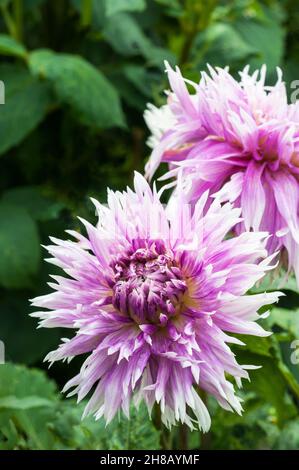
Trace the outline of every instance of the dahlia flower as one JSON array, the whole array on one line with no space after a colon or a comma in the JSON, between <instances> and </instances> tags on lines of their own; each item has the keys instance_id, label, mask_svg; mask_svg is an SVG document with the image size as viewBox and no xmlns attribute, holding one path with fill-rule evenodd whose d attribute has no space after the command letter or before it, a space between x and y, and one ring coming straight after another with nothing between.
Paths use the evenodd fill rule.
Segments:
<instances>
[{"instance_id":1,"label":"dahlia flower","mask_svg":"<svg viewBox=\"0 0 299 470\"><path fill-rule=\"evenodd\" d=\"M220 201L230 201L237 207L241 207L244 222L238 226L238 231L246 230L265 231L271 233L267 246L269 253L280 251L287 262L288 271L293 269L299 283L299 103L288 104L286 91L279 68L276 86L265 86L266 70L265 66L250 75L248 65L240 74L240 81L236 81L229 73L227 69L209 67L210 76L203 71L199 84L184 79L178 68L174 71L167 65L167 71L172 91L168 95L168 103L157 110L152 104L145 113L145 119L152 133L149 143L154 149L146 168L147 177L151 177L162 160L170 164L170 170L165 177L175 176L179 170L185 174L185 188L190 201L195 201L208 189L212 195L216 193ZM189 95L185 82L192 86L195 92Z\"/></svg>"},{"instance_id":2,"label":"dahlia flower","mask_svg":"<svg viewBox=\"0 0 299 470\"><path fill-rule=\"evenodd\" d=\"M223 408L241 413L242 409L240 399L236 396L232 378L240 387L242 378L248 378L247 366L238 364L228 343L244 344L228 333L237 333L262 336L269 335L256 321L259 317L257 309L278 300L279 293L244 295L270 268L272 257L268 257L265 248L267 234L249 232L233 238L227 238L227 234L240 220L240 211L228 203L221 205L216 199L204 213L208 193L203 194L196 204L192 215L186 210L183 194L176 198L176 206L170 210L162 205L156 190L152 191L144 178L136 172L134 182L135 191L128 189L124 193L108 191L108 205L104 206L94 200L99 220L96 227L83 220L87 236L71 231L67 232L75 239L64 241L52 238L53 245L46 247L52 257L48 261L62 268L69 277L53 276L54 283L50 284L55 292L33 299L32 304L45 310L31 314L40 319L40 327L63 327L77 330L75 336L62 342L60 346L45 358L49 361L68 360L83 353L88 355L78 374L66 384L64 391L72 389L71 394L76 394L79 401L92 392L83 415L91 414L110 422L120 408L128 417L131 400L137 406L143 399L150 413L155 403L159 404L163 423L169 427L179 421L189 426L207 431L210 425L210 416L200 396L201 389L212 394Z\"/></svg>"}]
</instances>

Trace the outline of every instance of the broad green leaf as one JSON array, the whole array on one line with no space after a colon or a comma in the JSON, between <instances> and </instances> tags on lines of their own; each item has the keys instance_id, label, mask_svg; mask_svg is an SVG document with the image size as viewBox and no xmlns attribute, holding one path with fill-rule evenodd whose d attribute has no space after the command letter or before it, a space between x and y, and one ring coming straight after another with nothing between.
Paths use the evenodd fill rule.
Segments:
<instances>
[{"instance_id":1,"label":"broad green leaf","mask_svg":"<svg viewBox=\"0 0 299 470\"><path fill-rule=\"evenodd\" d=\"M236 335L235 333L234 337L235 336L245 343L244 349L245 349L251 352L264 356L271 357L271 352L270 350L272 346L271 342L269 338L270 337L257 337L249 335Z\"/></svg>"},{"instance_id":2,"label":"broad green leaf","mask_svg":"<svg viewBox=\"0 0 299 470\"><path fill-rule=\"evenodd\" d=\"M30 74L25 68L13 65L0 65L0 80L4 81L5 89L5 105L1 106L0 121L0 155L12 147L18 144L42 121L46 114L51 103L51 96L48 86L30 75Z\"/></svg>"},{"instance_id":3,"label":"broad green leaf","mask_svg":"<svg viewBox=\"0 0 299 470\"><path fill-rule=\"evenodd\" d=\"M2 63L0 66L0 79L5 82L6 92L7 96L10 96L19 91L25 86L33 80L33 78L24 65L8 63Z\"/></svg>"},{"instance_id":4,"label":"broad green leaf","mask_svg":"<svg viewBox=\"0 0 299 470\"><path fill-rule=\"evenodd\" d=\"M22 399L29 396L36 396L44 398L42 399L52 400L56 399L56 386L54 382L47 378L45 373L37 369L30 369L23 366L8 363L0 366L0 398L3 399L9 396L14 396L15 398Z\"/></svg>"},{"instance_id":5,"label":"broad green leaf","mask_svg":"<svg viewBox=\"0 0 299 470\"><path fill-rule=\"evenodd\" d=\"M13 56L21 58L25 58L27 53L27 52L24 46L20 43L10 36L4 34L0 34L0 54L4 55Z\"/></svg>"},{"instance_id":6,"label":"broad green leaf","mask_svg":"<svg viewBox=\"0 0 299 470\"><path fill-rule=\"evenodd\" d=\"M235 335L247 344L245 347L238 348L238 354L242 359L242 355L247 353L249 354L253 353L254 357L260 357L262 362L264 356L266 361L269 359L272 363L273 370L276 370L278 374L285 382L285 386L289 388L293 393L293 394L299 398L299 384L289 368L283 360L280 344L278 340L278 334L276 333L268 337L262 338L256 337L252 337L245 335ZM266 322L265 328L269 331L272 324L271 321L271 313Z\"/></svg>"},{"instance_id":7,"label":"broad green leaf","mask_svg":"<svg viewBox=\"0 0 299 470\"><path fill-rule=\"evenodd\" d=\"M292 392L295 397L299 398L299 383L296 376L292 372L286 363L283 359L282 354L282 350L276 338L276 334L269 338L272 344L272 353L275 364L282 375L287 385ZM292 367L294 365L288 364ZM289 364L289 360L288 361Z\"/></svg>"},{"instance_id":8,"label":"broad green leaf","mask_svg":"<svg viewBox=\"0 0 299 470\"><path fill-rule=\"evenodd\" d=\"M234 29L233 25L222 23L214 23L202 33L198 34L198 39L195 43L193 48L194 62L202 67L207 63L217 66L230 66L239 61L247 61L249 57L257 54L258 50L243 40L239 32Z\"/></svg>"},{"instance_id":9,"label":"broad green leaf","mask_svg":"<svg viewBox=\"0 0 299 470\"><path fill-rule=\"evenodd\" d=\"M2 196L2 201L10 204L14 204L27 210L34 220L41 221L49 220L57 218L64 206L61 202L54 201L44 193L43 189L37 186L26 186L22 187L14 188L4 192Z\"/></svg>"},{"instance_id":10,"label":"broad green leaf","mask_svg":"<svg viewBox=\"0 0 299 470\"><path fill-rule=\"evenodd\" d=\"M133 17L125 13L120 13L108 19L103 31L105 37L111 45L118 53L129 56L148 54L147 48L149 47L150 43L140 27Z\"/></svg>"},{"instance_id":11,"label":"broad green leaf","mask_svg":"<svg viewBox=\"0 0 299 470\"><path fill-rule=\"evenodd\" d=\"M150 74L144 67L136 65L128 65L123 68L123 74L136 88L139 91L145 96L149 97L152 96L151 82L153 77Z\"/></svg>"},{"instance_id":12,"label":"broad green leaf","mask_svg":"<svg viewBox=\"0 0 299 470\"><path fill-rule=\"evenodd\" d=\"M295 338L299 338L299 309L295 310L289 310L284 308L274 307L271 311L271 313L268 319L268 322L270 326L276 325L287 331L289 331Z\"/></svg>"},{"instance_id":13,"label":"broad green leaf","mask_svg":"<svg viewBox=\"0 0 299 470\"><path fill-rule=\"evenodd\" d=\"M261 368L256 370L250 370L250 384L244 384L245 389L256 393L259 398L265 403L272 404L276 410L278 422L282 423L295 415L296 411L287 394L287 388L288 384L275 359L246 351L242 351L238 349L237 357L240 364L248 364L257 366L261 366Z\"/></svg>"},{"instance_id":14,"label":"broad green leaf","mask_svg":"<svg viewBox=\"0 0 299 470\"><path fill-rule=\"evenodd\" d=\"M117 88L123 99L132 107L138 109L140 113L143 113L146 106L147 101L152 100L153 90L158 81L160 84L160 76L159 72L153 72L139 65L126 65L121 69L116 70L110 74L110 78Z\"/></svg>"},{"instance_id":15,"label":"broad green leaf","mask_svg":"<svg viewBox=\"0 0 299 470\"><path fill-rule=\"evenodd\" d=\"M7 288L17 288L26 287L32 285L32 280L39 267L41 254L39 236L35 222L24 208L4 202L0 202L0 250L1 254L0 273L0 284Z\"/></svg>"},{"instance_id":16,"label":"broad green leaf","mask_svg":"<svg viewBox=\"0 0 299 470\"><path fill-rule=\"evenodd\" d=\"M159 4L164 7L164 9L167 15L168 16L181 17L184 13L184 4L179 1L181 0L155 0L156 3Z\"/></svg>"},{"instance_id":17,"label":"broad green leaf","mask_svg":"<svg viewBox=\"0 0 299 470\"><path fill-rule=\"evenodd\" d=\"M118 13L107 19L103 29L104 37L117 52L125 56L133 56L140 55L146 58L149 64L164 68L164 60L168 60L173 63L175 59L169 51L155 45L145 34L139 25L136 19L126 13Z\"/></svg>"},{"instance_id":18,"label":"broad green leaf","mask_svg":"<svg viewBox=\"0 0 299 470\"><path fill-rule=\"evenodd\" d=\"M137 93L135 87L131 83L126 80L120 74L115 76L111 76L111 79L118 88L119 92L126 103L131 107L137 109L140 113L144 112L146 105L147 100L141 95Z\"/></svg>"},{"instance_id":19,"label":"broad green leaf","mask_svg":"<svg viewBox=\"0 0 299 470\"><path fill-rule=\"evenodd\" d=\"M284 47L285 31L269 8L264 7L264 14L262 18L252 19L245 18L237 20L234 24L234 26L246 43L251 47L257 50L259 52L256 56L249 60L249 62L253 69L259 68L263 63L267 64L270 73L275 71L275 67L279 65L283 57Z\"/></svg>"},{"instance_id":20,"label":"broad green leaf","mask_svg":"<svg viewBox=\"0 0 299 470\"><path fill-rule=\"evenodd\" d=\"M21 398L11 395L0 398L0 409L9 409L26 410L39 407L47 406L51 406L52 402L42 397L36 396L28 396Z\"/></svg>"},{"instance_id":21,"label":"broad green leaf","mask_svg":"<svg viewBox=\"0 0 299 470\"><path fill-rule=\"evenodd\" d=\"M116 126L124 126L125 122L118 94L116 90L109 82L104 75L91 64L81 57L69 54L57 54L50 51L41 49L31 53L29 59L29 64L33 73L49 80L52 84L59 100L70 107L81 122L96 129L101 129Z\"/></svg>"},{"instance_id":22,"label":"broad green leaf","mask_svg":"<svg viewBox=\"0 0 299 470\"><path fill-rule=\"evenodd\" d=\"M121 11L141 11L145 9L146 5L146 1L144 0L104 0L105 7L105 11L107 16L110 16Z\"/></svg>"}]
</instances>

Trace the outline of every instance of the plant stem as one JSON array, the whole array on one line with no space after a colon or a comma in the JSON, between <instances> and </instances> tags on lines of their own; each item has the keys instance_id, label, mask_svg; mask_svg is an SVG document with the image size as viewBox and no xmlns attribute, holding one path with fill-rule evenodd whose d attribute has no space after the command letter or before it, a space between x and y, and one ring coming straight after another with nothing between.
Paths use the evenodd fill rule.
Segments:
<instances>
[{"instance_id":1,"label":"plant stem","mask_svg":"<svg viewBox=\"0 0 299 470\"><path fill-rule=\"evenodd\" d=\"M84 28L89 26L91 22L92 16L92 0L82 0L81 20L81 24Z\"/></svg>"},{"instance_id":2,"label":"plant stem","mask_svg":"<svg viewBox=\"0 0 299 470\"><path fill-rule=\"evenodd\" d=\"M10 35L11 36L14 38L16 38L16 29L14 21L6 5L4 4L2 5L1 6L1 10L5 24Z\"/></svg>"},{"instance_id":3,"label":"plant stem","mask_svg":"<svg viewBox=\"0 0 299 470\"><path fill-rule=\"evenodd\" d=\"M181 66L185 64L188 61L193 42L197 33L197 29L193 29L187 36L186 34L186 38L183 45L180 56L179 63Z\"/></svg>"},{"instance_id":4,"label":"plant stem","mask_svg":"<svg viewBox=\"0 0 299 470\"><path fill-rule=\"evenodd\" d=\"M183 43L180 55L179 64L181 66L185 65L189 61L194 41L198 33L205 30L208 26L211 20L211 16L213 12L214 8L216 4L216 0L206 0L206 2L198 2L191 0L186 2L186 12L181 22L181 27L183 32L185 36L185 40Z\"/></svg>"},{"instance_id":5,"label":"plant stem","mask_svg":"<svg viewBox=\"0 0 299 470\"><path fill-rule=\"evenodd\" d=\"M15 29L15 39L21 42L23 38L23 0L13 0L13 10Z\"/></svg>"}]
</instances>

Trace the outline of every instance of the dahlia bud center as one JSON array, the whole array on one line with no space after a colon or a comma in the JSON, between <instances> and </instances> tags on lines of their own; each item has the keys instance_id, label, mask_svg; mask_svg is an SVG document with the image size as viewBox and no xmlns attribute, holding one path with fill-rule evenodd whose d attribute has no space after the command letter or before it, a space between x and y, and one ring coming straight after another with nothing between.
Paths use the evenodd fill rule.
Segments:
<instances>
[{"instance_id":1,"label":"dahlia bud center","mask_svg":"<svg viewBox=\"0 0 299 470\"><path fill-rule=\"evenodd\" d=\"M153 242L151 246L138 249L129 253L117 257L111 265L114 271L113 304L120 312L129 316L139 324L150 323L165 325L170 317L177 315L180 311L182 306L183 296L187 289L187 285L178 266L174 259L173 253L165 248L163 244Z\"/></svg>"}]
</instances>

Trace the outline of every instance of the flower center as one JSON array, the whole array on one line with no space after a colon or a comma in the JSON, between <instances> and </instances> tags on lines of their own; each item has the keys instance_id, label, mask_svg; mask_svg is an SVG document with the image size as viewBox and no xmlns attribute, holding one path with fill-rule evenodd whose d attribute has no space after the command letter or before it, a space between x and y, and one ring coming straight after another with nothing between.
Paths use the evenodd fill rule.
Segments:
<instances>
[{"instance_id":1,"label":"flower center","mask_svg":"<svg viewBox=\"0 0 299 470\"><path fill-rule=\"evenodd\" d=\"M128 315L138 323L160 323L163 325L167 323L169 317L176 315L180 311L183 295L187 289L187 285L174 259L173 254L170 250L167 250L161 241L154 241L142 247L120 256L111 263L114 273L113 300L113 306L123 313Z\"/></svg>"},{"instance_id":2,"label":"flower center","mask_svg":"<svg viewBox=\"0 0 299 470\"><path fill-rule=\"evenodd\" d=\"M273 134L275 135L270 135L261 137L259 140L259 153L261 157L262 161L269 163L275 162L278 158L278 150L277 135Z\"/></svg>"}]
</instances>

